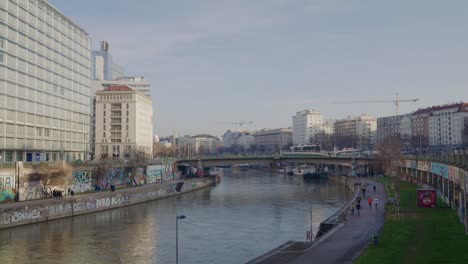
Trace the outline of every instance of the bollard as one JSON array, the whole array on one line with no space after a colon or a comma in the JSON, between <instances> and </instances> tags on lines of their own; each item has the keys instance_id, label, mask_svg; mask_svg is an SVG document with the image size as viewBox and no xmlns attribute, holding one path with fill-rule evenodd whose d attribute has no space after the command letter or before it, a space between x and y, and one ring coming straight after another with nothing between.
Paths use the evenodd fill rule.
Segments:
<instances>
[{"instance_id":1,"label":"bollard","mask_svg":"<svg viewBox=\"0 0 468 264\"><path fill-rule=\"evenodd\" d=\"M372 239L373 245L377 245L378 243L378 233L373 233L371 237Z\"/></svg>"}]
</instances>

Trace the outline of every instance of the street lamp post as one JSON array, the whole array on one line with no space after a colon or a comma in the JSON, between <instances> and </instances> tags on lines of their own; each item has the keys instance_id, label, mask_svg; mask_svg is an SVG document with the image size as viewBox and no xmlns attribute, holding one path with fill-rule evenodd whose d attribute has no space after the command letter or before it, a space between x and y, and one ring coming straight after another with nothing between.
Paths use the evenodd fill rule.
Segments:
<instances>
[{"instance_id":1,"label":"street lamp post","mask_svg":"<svg viewBox=\"0 0 468 264\"><path fill-rule=\"evenodd\" d=\"M186 218L186 216L184 215L180 215L182 216L177 216L176 219L176 264L178 264L178 222L179 218L181 220Z\"/></svg>"}]
</instances>

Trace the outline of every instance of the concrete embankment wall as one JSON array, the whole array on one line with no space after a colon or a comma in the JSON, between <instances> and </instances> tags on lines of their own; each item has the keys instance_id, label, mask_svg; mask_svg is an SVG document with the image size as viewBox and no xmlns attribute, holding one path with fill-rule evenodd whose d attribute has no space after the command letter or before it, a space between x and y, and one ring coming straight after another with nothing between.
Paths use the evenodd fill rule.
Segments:
<instances>
[{"instance_id":1,"label":"concrete embankment wall","mask_svg":"<svg viewBox=\"0 0 468 264\"><path fill-rule=\"evenodd\" d=\"M0 229L41 222L95 212L126 206L176 195L207 187L215 183L214 178L205 178L182 181L176 181L163 184L154 184L131 188L118 190L115 192L108 191L81 195L70 198L58 199L48 199L26 202L8 204L0 206ZM178 182L184 182L180 192L176 192Z\"/></svg>"},{"instance_id":2,"label":"concrete embankment wall","mask_svg":"<svg viewBox=\"0 0 468 264\"><path fill-rule=\"evenodd\" d=\"M359 192L356 192L356 179L351 177L343 176L337 176L331 175L327 178L345 185L349 189L353 192L353 196L351 200L344 205L341 209L331 216L321 222L318 232L316 234L315 239L317 239L324 235L340 224L346 221L346 215L349 209L350 209L351 203L355 201Z\"/></svg>"}]
</instances>

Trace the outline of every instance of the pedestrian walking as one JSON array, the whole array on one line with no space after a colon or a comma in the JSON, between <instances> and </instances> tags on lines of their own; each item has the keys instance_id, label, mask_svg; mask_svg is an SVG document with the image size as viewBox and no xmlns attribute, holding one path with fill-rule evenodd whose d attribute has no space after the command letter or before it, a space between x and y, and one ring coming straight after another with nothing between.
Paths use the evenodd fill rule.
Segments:
<instances>
[{"instance_id":1,"label":"pedestrian walking","mask_svg":"<svg viewBox=\"0 0 468 264\"><path fill-rule=\"evenodd\" d=\"M376 209L378 208L379 199L377 197L376 199L375 197L374 202Z\"/></svg>"},{"instance_id":2,"label":"pedestrian walking","mask_svg":"<svg viewBox=\"0 0 468 264\"><path fill-rule=\"evenodd\" d=\"M359 202L356 206L357 214L358 215L360 215L360 212L361 206Z\"/></svg>"},{"instance_id":3,"label":"pedestrian walking","mask_svg":"<svg viewBox=\"0 0 468 264\"><path fill-rule=\"evenodd\" d=\"M362 188L362 192L363 196L365 196L366 188L364 185Z\"/></svg>"},{"instance_id":4,"label":"pedestrian walking","mask_svg":"<svg viewBox=\"0 0 468 264\"><path fill-rule=\"evenodd\" d=\"M354 201L351 205L351 216L355 215L354 214L355 206Z\"/></svg>"},{"instance_id":5,"label":"pedestrian walking","mask_svg":"<svg viewBox=\"0 0 468 264\"><path fill-rule=\"evenodd\" d=\"M373 186L373 192L375 196L376 193L376 185Z\"/></svg>"},{"instance_id":6,"label":"pedestrian walking","mask_svg":"<svg viewBox=\"0 0 468 264\"><path fill-rule=\"evenodd\" d=\"M357 202L359 205L361 201L361 197L359 195L357 198Z\"/></svg>"},{"instance_id":7,"label":"pedestrian walking","mask_svg":"<svg viewBox=\"0 0 468 264\"><path fill-rule=\"evenodd\" d=\"M370 197L369 196L367 200L368 202L369 208L371 208L372 204L372 198Z\"/></svg>"}]
</instances>

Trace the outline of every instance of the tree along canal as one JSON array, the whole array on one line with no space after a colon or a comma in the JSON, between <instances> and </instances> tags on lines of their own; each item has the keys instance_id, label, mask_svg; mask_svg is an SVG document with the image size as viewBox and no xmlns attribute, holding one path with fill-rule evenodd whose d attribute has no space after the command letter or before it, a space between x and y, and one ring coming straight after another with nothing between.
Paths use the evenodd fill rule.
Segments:
<instances>
[{"instance_id":1,"label":"tree along canal","mask_svg":"<svg viewBox=\"0 0 468 264\"><path fill-rule=\"evenodd\" d=\"M350 199L352 195L342 184L327 180L305 181L299 176L291 176L259 171L247 171L225 170L222 182L218 185L183 195L117 209L4 230L0 230L0 263L175 263L175 233L177 215L186 215L185 219L179 221L179 263L190 264L201 263L244 263L290 240L305 241L306 231L310 229L310 201L312 201L313 231L317 232L320 222L341 208L346 199Z\"/></svg>"}]
</instances>

